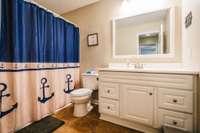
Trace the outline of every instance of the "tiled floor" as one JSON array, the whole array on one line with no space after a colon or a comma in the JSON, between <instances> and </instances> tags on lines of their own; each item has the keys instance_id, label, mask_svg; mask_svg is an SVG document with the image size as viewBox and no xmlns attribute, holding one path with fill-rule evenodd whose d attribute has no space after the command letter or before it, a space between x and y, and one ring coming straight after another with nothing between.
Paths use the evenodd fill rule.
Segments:
<instances>
[{"instance_id":1,"label":"tiled floor","mask_svg":"<svg viewBox=\"0 0 200 133\"><path fill-rule=\"evenodd\" d=\"M90 112L87 116L80 118L73 117L73 106L71 106L67 108L62 110L53 116L55 117L64 121L65 121L65 124L61 127L57 129L54 133L140 133L140 132L116 125L99 119L98 107L95 107L92 112Z\"/></svg>"}]
</instances>

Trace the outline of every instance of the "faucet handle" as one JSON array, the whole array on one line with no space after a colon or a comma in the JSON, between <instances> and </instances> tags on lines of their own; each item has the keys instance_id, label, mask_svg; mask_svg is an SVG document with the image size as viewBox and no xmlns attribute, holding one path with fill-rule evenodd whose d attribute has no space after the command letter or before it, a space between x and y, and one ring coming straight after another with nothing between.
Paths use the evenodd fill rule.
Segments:
<instances>
[{"instance_id":1,"label":"faucet handle","mask_svg":"<svg viewBox=\"0 0 200 133\"><path fill-rule=\"evenodd\" d=\"M139 63L138 63L134 65L135 69L143 69L144 67L144 65Z\"/></svg>"},{"instance_id":2,"label":"faucet handle","mask_svg":"<svg viewBox=\"0 0 200 133\"><path fill-rule=\"evenodd\" d=\"M143 69L144 68L144 64L140 64L140 69Z\"/></svg>"},{"instance_id":3,"label":"faucet handle","mask_svg":"<svg viewBox=\"0 0 200 133\"><path fill-rule=\"evenodd\" d=\"M131 62L130 64L130 59L126 59L127 67L131 67L130 66Z\"/></svg>"},{"instance_id":4,"label":"faucet handle","mask_svg":"<svg viewBox=\"0 0 200 133\"><path fill-rule=\"evenodd\" d=\"M134 65L135 69L139 69L139 64L137 63Z\"/></svg>"}]
</instances>

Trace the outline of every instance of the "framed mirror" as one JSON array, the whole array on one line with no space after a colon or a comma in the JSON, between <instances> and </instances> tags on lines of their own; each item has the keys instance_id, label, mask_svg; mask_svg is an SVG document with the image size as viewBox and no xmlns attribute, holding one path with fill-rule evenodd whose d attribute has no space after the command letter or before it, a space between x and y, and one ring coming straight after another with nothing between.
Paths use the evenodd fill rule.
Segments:
<instances>
[{"instance_id":1,"label":"framed mirror","mask_svg":"<svg viewBox=\"0 0 200 133\"><path fill-rule=\"evenodd\" d=\"M168 8L166 9L160 10L148 13L131 16L122 18L117 18L113 19L113 57L116 58L123 58L144 57L164 57L173 56L174 52L174 48L175 20L176 22L175 15L175 8Z\"/></svg>"}]
</instances>

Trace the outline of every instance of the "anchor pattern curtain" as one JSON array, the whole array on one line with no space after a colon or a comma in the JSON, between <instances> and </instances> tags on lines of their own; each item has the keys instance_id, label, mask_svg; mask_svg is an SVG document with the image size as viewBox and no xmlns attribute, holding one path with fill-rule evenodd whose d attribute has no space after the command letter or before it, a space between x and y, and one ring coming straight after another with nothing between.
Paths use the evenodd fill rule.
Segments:
<instances>
[{"instance_id":1,"label":"anchor pattern curtain","mask_svg":"<svg viewBox=\"0 0 200 133\"><path fill-rule=\"evenodd\" d=\"M49 12L35 4L27 2L23 0L1 0L1 20L0 43L0 133L10 133L20 129L31 123L40 119L71 103L71 100L69 94L73 89L78 87L79 83L79 29L74 25L60 18L56 17L50 12Z\"/></svg>"}]
</instances>

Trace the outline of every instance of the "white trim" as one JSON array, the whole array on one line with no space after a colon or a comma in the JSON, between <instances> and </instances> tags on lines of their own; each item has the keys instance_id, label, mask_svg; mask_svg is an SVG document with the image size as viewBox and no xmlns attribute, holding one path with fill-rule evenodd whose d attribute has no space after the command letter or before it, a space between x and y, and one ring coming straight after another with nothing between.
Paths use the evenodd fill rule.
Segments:
<instances>
[{"instance_id":1,"label":"white trim","mask_svg":"<svg viewBox=\"0 0 200 133\"><path fill-rule=\"evenodd\" d=\"M56 110L53 114L55 114L64 109L72 105L72 103L70 103Z\"/></svg>"},{"instance_id":2,"label":"white trim","mask_svg":"<svg viewBox=\"0 0 200 133\"><path fill-rule=\"evenodd\" d=\"M116 30L116 25L115 21L117 20L113 19L112 22L112 38L113 38L112 40L113 42L112 41L113 45L112 53L114 54L112 54L114 58L118 57L116 55L116 49L115 51L116 47L116 32L115 28Z\"/></svg>"},{"instance_id":3,"label":"white trim","mask_svg":"<svg viewBox=\"0 0 200 133\"><path fill-rule=\"evenodd\" d=\"M160 48L159 49L161 54L165 53L164 52L163 49L164 51L163 45L164 47L164 42L163 44L164 39L162 38L164 38L163 29L163 22L160 26L160 31L159 38Z\"/></svg>"},{"instance_id":4,"label":"white trim","mask_svg":"<svg viewBox=\"0 0 200 133\"><path fill-rule=\"evenodd\" d=\"M170 52L174 54L175 52L175 32L176 28L175 30L176 26L176 10L178 10L174 7L175 8L172 8L168 11L170 11L170 24L169 25L170 29L169 27L170 31L169 30L170 33Z\"/></svg>"},{"instance_id":5,"label":"white trim","mask_svg":"<svg viewBox=\"0 0 200 133\"><path fill-rule=\"evenodd\" d=\"M63 20L76 26L77 28L78 26L78 25L67 19L63 17L49 9L48 9L40 4L32 0L23 0L26 2L30 3L39 7L47 11L48 12L52 13L54 16Z\"/></svg>"},{"instance_id":6,"label":"white trim","mask_svg":"<svg viewBox=\"0 0 200 133\"><path fill-rule=\"evenodd\" d=\"M175 37L174 39L175 31L176 20L175 16L176 17L175 13L176 15L176 7L173 7L169 8L165 8L158 10L153 11L139 14L131 15L123 17L117 17L113 18L112 23L112 40L113 50L112 48L113 54L112 52L113 57L112 58L116 59L135 58L174 58L175 56ZM116 21L118 20L127 18L131 17L142 16L140 15L145 15L160 11L163 11L166 10L170 11L170 32L171 30L170 37L170 53L166 54L162 54L142 55L116 55L116 49L115 51L116 45L116 29L115 31Z\"/></svg>"}]
</instances>

